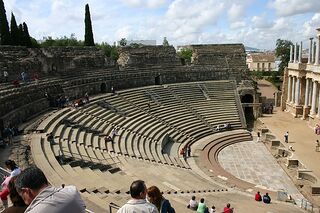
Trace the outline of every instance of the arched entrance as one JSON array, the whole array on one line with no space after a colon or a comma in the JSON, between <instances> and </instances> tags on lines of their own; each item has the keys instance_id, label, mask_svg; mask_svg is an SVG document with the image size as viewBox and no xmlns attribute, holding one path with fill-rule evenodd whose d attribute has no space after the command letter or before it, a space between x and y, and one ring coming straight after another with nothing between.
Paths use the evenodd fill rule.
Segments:
<instances>
[{"instance_id":1,"label":"arched entrance","mask_svg":"<svg viewBox=\"0 0 320 213\"><path fill-rule=\"evenodd\" d=\"M161 76L159 73L155 78L155 85L161 85Z\"/></svg>"},{"instance_id":2,"label":"arched entrance","mask_svg":"<svg viewBox=\"0 0 320 213\"><path fill-rule=\"evenodd\" d=\"M107 91L107 87L106 83L101 83L100 88L100 92L102 93L106 93Z\"/></svg>"},{"instance_id":3,"label":"arched entrance","mask_svg":"<svg viewBox=\"0 0 320 213\"><path fill-rule=\"evenodd\" d=\"M255 119L253 110L253 106L249 104L253 104L254 100L252 95L250 94L246 94L241 97L241 102L244 104L243 107L247 125L247 128L252 129L254 126L254 121Z\"/></svg>"}]
</instances>

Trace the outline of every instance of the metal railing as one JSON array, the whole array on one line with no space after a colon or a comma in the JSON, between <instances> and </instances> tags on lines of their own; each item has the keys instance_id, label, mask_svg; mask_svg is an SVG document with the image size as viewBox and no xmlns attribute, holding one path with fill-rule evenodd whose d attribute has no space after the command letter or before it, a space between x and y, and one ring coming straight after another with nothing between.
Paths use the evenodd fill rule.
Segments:
<instances>
[{"instance_id":1,"label":"metal railing","mask_svg":"<svg viewBox=\"0 0 320 213\"><path fill-rule=\"evenodd\" d=\"M320 213L320 209L319 206L315 205L312 203L304 199L302 199L298 201L302 201L300 203L300 205L298 204L301 209L303 209L309 212L316 213Z\"/></svg>"},{"instance_id":2,"label":"metal railing","mask_svg":"<svg viewBox=\"0 0 320 213\"><path fill-rule=\"evenodd\" d=\"M116 210L120 209L120 205L119 207L118 205L113 203L109 203L109 212L112 213L113 209Z\"/></svg>"}]
</instances>

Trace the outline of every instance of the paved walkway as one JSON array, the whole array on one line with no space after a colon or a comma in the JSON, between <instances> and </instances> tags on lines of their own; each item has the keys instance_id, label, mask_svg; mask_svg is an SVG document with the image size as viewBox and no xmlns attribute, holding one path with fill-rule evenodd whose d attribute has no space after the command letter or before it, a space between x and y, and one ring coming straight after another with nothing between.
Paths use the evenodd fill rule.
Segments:
<instances>
[{"instance_id":1,"label":"paved walkway","mask_svg":"<svg viewBox=\"0 0 320 213\"><path fill-rule=\"evenodd\" d=\"M303 197L296 188L294 184L291 180L283 170L276 160L263 143L259 142L252 142L243 142L231 145L222 150L219 154L218 158L219 162L224 169L238 178L254 184L261 188L265 188L274 191L283 190L292 196L295 200L299 200L303 198Z\"/></svg>"},{"instance_id":2,"label":"paved walkway","mask_svg":"<svg viewBox=\"0 0 320 213\"><path fill-rule=\"evenodd\" d=\"M278 107L274 114L270 115L264 115L266 116L259 119L263 122L277 138L281 140L286 147L290 145L294 147L295 152L295 156L309 169L313 170L314 173L320 178L320 169L319 165L320 159L320 152L315 152L315 142L318 138L320 141L320 136L315 134L312 126L308 126L307 121L303 120L299 118L295 118L289 113L280 111ZM289 130L289 144L284 143L284 133Z\"/></svg>"}]
</instances>

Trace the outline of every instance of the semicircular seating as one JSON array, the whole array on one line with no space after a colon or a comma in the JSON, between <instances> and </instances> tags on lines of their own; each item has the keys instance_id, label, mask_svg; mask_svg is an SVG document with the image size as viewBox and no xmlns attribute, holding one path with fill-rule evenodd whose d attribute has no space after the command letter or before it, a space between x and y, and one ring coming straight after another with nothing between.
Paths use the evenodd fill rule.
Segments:
<instances>
[{"instance_id":1,"label":"semicircular seating","mask_svg":"<svg viewBox=\"0 0 320 213\"><path fill-rule=\"evenodd\" d=\"M224 190L219 186L205 180L194 171L190 169L188 162L179 155L179 149L183 146L191 144L202 138L216 133L215 126L230 122L233 130L241 129L246 125L241 122L236 96L234 81L213 81L211 82L191 83L146 87L120 91L115 95L108 94L94 98L84 106L77 109L66 108L55 112L50 116L42 121L32 139L32 153L36 163L49 177L50 182L57 186L63 183L75 184L86 198L103 208L110 202L122 204L128 199L127 189L129 184L135 179L144 179L149 184L157 185L166 193L183 193L197 191L205 191L217 189ZM54 137L54 143L48 142L46 137L50 132ZM112 142L105 141L105 136L112 136ZM113 136L113 129L118 128L117 134ZM221 100L226 104L220 104Z\"/></svg>"}]
</instances>

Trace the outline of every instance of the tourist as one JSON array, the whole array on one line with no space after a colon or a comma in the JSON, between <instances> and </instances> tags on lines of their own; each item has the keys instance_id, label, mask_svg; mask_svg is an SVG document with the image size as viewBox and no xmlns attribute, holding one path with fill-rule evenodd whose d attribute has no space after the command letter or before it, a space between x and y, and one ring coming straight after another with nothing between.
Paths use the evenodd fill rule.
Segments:
<instances>
[{"instance_id":1,"label":"tourist","mask_svg":"<svg viewBox=\"0 0 320 213\"><path fill-rule=\"evenodd\" d=\"M209 212L210 213L216 213L216 209L215 206L212 206Z\"/></svg>"},{"instance_id":2,"label":"tourist","mask_svg":"<svg viewBox=\"0 0 320 213\"><path fill-rule=\"evenodd\" d=\"M64 188L57 188L50 186L48 181L43 172L38 168L33 166L28 168L21 172L21 174L16 177L15 182L15 186L17 191L27 205L29 205L25 212L27 213L50 212L57 212L80 213L84 213L86 207L80 195L75 186L67 186Z\"/></svg>"},{"instance_id":3,"label":"tourist","mask_svg":"<svg viewBox=\"0 0 320 213\"><path fill-rule=\"evenodd\" d=\"M270 196L269 196L267 192L263 197L263 202L267 204L270 204L271 200Z\"/></svg>"},{"instance_id":4,"label":"tourist","mask_svg":"<svg viewBox=\"0 0 320 213\"><path fill-rule=\"evenodd\" d=\"M201 198L199 204L198 205L197 212L200 213L204 213L208 212L208 209L204 201L204 198Z\"/></svg>"},{"instance_id":5,"label":"tourist","mask_svg":"<svg viewBox=\"0 0 320 213\"><path fill-rule=\"evenodd\" d=\"M316 124L315 130L315 134L319 135L320 133L320 128L319 124Z\"/></svg>"},{"instance_id":6,"label":"tourist","mask_svg":"<svg viewBox=\"0 0 320 213\"><path fill-rule=\"evenodd\" d=\"M47 137L47 141L52 145L54 145L55 144L54 139L54 137L52 133L49 133Z\"/></svg>"},{"instance_id":7,"label":"tourist","mask_svg":"<svg viewBox=\"0 0 320 213\"><path fill-rule=\"evenodd\" d=\"M113 142L112 137L110 136L105 136L105 138L104 139L106 143L109 142Z\"/></svg>"},{"instance_id":8,"label":"tourist","mask_svg":"<svg viewBox=\"0 0 320 213\"><path fill-rule=\"evenodd\" d=\"M223 213L233 213L234 208L229 207L231 206L230 203L227 203L226 207L224 207L224 209Z\"/></svg>"},{"instance_id":9,"label":"tourist","mask_svg":"<svg viewBox=\"0 0 320 213\"><path fill-rule=\"evenodd\" d=\"M154 186L152 186L147 189L148 201L156 206L159 212L162 213L175 213L175 211L173 207L171 205L169 201L170 200L165 199L162 195L158 187Z\"/></svg>"},{"instance_id":10,"label":"tourist","mask_svg":"<svg viewBox=\"0 0 320 213\"><path fill-rule=\"evenodd\" d=\"M11 171L10 173L10 177L14 177L20 174L21 172L21 170L16 164L13 160L9 160L5 161L6 168Z\"/></svg>"},{"instance_id":11,"label":"tourist","mask_svg":"<svg viewBox=\"0 0 320 213\"><path fill-rule=\"evenodd\" d=\"M89 96L87 91L84 96L87 103L89 102Z\"/></svg>"},{"instance_id":12,"label":"tourist","mask_svg":"<svg viewBox=\"0 0 320 213\"><path fill-rule=\"evenodd\" d=\"M113 129L111 133L111 137L114 138L116 136L118 136L118 127L117 127L113 128Z\"/></svg>"},{"instance_id":13,"label":"tourist","mask_svg":"<svg viewBox=\"0 0 320 213\"><path fill-rule=\"evenodd\" d=\"M9 188L9 196L11 201L13 205L4 210L2 213L22 213L26 211L27 206L24 202L22 198L18 193L15 188L14 181L14 177L9 183L8 190Z\"/></svg>"},{"instance_id":14,"label":"tourist","mask_svg":"<svg viewBox=\"0 0 320 213\"><path fill-rule=\"evenodd\" d=\"M191 145L187 146L187 151L188 157L191 157L191 146L189 146Z\"/></svg>"},{"instance_id":15,"label":"tourist","mask_svg":"<svg viewBox=\"0 0 320 213\"><path fill-rule=\"evenodd\" d=\"M10 175L7 177L4 178L6 179L2 182L1 187L2 185L2 189L0 192L0 198L5 209L6 208L8 207L8 203L9 187L10 180L14 177L20 174L21 172L21 170L16 164L13 160L8 160L4 162L6 163L5 164L7 169L10 170Z\"/></svg>"},{"instance_id":16,"label":"tourist","mask_svg":"<svg viewBox=\"0 0 320 213\"><path fill-rule=\"evenodd\" d=\"M192 210L197 210L198 206L198 202L196 201L196 197L194 196L192 196L191 200L190 200L188 205L187 208L190 208Z\"/></svg>"},{"instance_id":17,"label":"tourist","mask_svg":"<svg viewBox=\"0 0 320 213\"><path fill-rule=\"evenodd\" d=\"M255 201L262 201L262 198L259 191L258 191L255 196Z\"/></svg>"},{"instance_id":18,"label":"tourist","mask_svg":"<svg viewBox=\"0 0 320 213\"><path fill-rule=\"evenodd\" d=\"M293 146L290 145L288 148L288 150L294 152Z\"/></svg>"},{"instance_id":19,"label":"tourist","mask_svg":"<svg viewBox=\"0 0 320 213\"><path fill-rule=\"evenodd\" d=\"M23 70L20 75L21 75L21 79L25 84L26 80L26 72Z\"/></svg>"},{"instance_id":20,"label":"tourist","mask_svg":"<svg viewBox=\"0 0 320 213\"><path fill-rule=\"evenodd\" d=\"M288 138L289 134L288 130L284 135L285 142L288 143Z\"/></svg>"},{"instance_id":21,"label":"tourist","mask_svg":"<svg viewBox=\"0 0 320 213\"><path fill-rule=\"evenodd\" d=\"M7 81L8 83L8 73L5 69L5 71L3 71L3 75L6 83Z\"/></svg>"},{"instance_id":22,"label":"tourist","mask_svg":"<svg viewBox=\"0 0 320 213\"><path fill-rule=\"evenodd\" d=\"M257 142L261 141L260 140L260 132L257 132Z\"/></svg>"},{"instance_id":23,"label":"tourist","mask_svg":"<svg viewBox=\"0 0 320 213\"><path fill-rule=\"evenodd\" d=\"M132 199L131 199L118 210L117 213L133 213L137 212L152 213L159 213L156 206L146 201L147 189L147 188L144 181L140 180L136 180L131 184L130 189L130 194Z\"/></svg>"}]
</instances>

